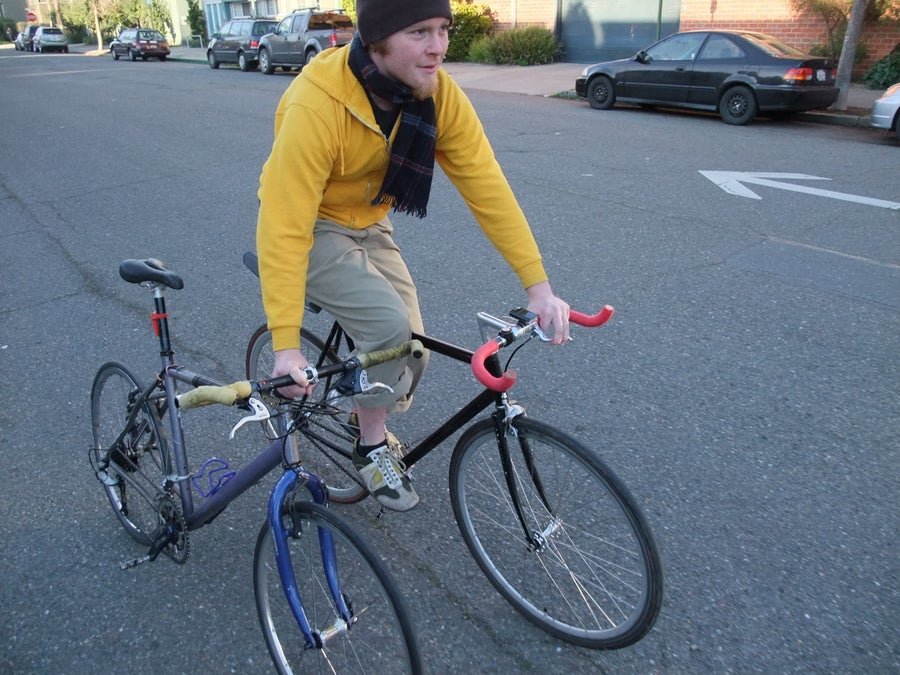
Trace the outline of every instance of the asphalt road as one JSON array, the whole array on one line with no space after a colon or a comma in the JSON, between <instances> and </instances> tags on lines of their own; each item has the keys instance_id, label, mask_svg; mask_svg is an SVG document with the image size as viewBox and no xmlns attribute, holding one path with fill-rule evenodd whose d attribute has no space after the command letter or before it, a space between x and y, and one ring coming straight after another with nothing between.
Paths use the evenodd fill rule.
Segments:
<instances>
[{"instance_id":1,"label":"asphalt road","mask_svg":"<svg viewBox=\"0 0 900 675\"><path fill-rule=\"evenodd\" d=\"M900 164L893 140L873 130L763 120L746 127L728 127L713 116L624 109L597 113L580 102L478 92L470 94L540 241L555 290L585 312L611 302L618 312L610 326L580 331L566 349L537 348L522 357L517 397L534 416L589 440L629 486L655 528L666 564L667 594L658 624L639 644L617 652L590 652L553 640L518 617L483 579L458 535L447 496L448 444L416 468L416 484L424 502L415 512L376 520L373 505L340 508L388 562L412 606L429 669L435 673L898 672L898 356L900 344L900 210L838 195L900 203ZM0 58L0 270L0 536L0 673L263 673L271 668L256 620L250 577L253 548L270 481L266 480L191 538L192 556L183 568L164 560L123 573L117 562L141 554L115 520L88 465L90 383L99 365L116 358L146 378L159 366L149 325L150 294L117 278L122 258L157 256L186 278L185 290L169 295L175 342L183 364L224 379L241 376L245 342L262 319L255 278L243 269L239 256L254 245L257 175L271 143L272 112L291 75L264 76L185 63L123 62L72 55L7 54ZM467 345L478 344L475 311L502 312L523 301L515 278L486 242L452 185L439 176L425 221L396 217L397 238L417 279L428 332ZM391 424L400 435L414 441L475 389L470 374L435 359L412 412ZM228 443L232 411L204 411L186 418L192 457L246 458L259 438L251 431ZM756 200L723 191L699 171L790 173L829 179L783 181L830 192L813 194L762 186Z\"/></svg>"}]
</instances>

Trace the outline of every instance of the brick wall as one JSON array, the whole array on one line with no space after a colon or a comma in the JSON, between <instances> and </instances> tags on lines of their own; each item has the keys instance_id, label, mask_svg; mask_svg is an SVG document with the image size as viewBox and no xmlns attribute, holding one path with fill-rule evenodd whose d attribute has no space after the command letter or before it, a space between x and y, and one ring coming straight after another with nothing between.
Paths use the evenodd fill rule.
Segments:
<instances>
[{"instance_id":1,"label":"brick wall","mask_svg":"<svg viewBox=\"0 0 900 675\"><path fill-rule=\"evenodd\" d=\"M681 30L712 28L730 28L752 30L772 35L797 48L806 51L816 45L824 44L827 39L827 29L822 19L815 14L796 13L790 0L681 0ZM854 68L854 76L862 75L873 63L887 54L900 42L900 23L880 23L864 25L861 39L866 47L867 57Z\"/></svg>"},{"instance_id":2,"label":"brick wall","mask_svg":"<svg viewBox=\"0 0 900 675\"><path fill-rule=\"evenodd\" d=\"M553 30L556 22L557 3L552 0L492 0L481 3L491 7L494 14L495 24L498 28L505 29L512 27L514 19L516 27L524 27L532 25L543 26Z\"/></svg>"},{"instance_id":3,"label":"brick wall","mask_svg":"<svg viewBox=\"0 0 900 675\"><path fill-rule=\"evenodd\" d=\"M772 35L801 50L807 50L816 44L824 44L827 32L823 21L817 15L799 14L793 9L791 0L681 0L680 29L729 28L752 30ZM475 0L492 8L497 27L503 29L510 28L515 20L515 26L540 25L552 30L556 27L557 2L550 0ZM887 54L900 42L900 22L864 25L862 39L866 46L867 58L855 68L854 75L859 76L873 63Z\"/></svg>"}]
</instances>

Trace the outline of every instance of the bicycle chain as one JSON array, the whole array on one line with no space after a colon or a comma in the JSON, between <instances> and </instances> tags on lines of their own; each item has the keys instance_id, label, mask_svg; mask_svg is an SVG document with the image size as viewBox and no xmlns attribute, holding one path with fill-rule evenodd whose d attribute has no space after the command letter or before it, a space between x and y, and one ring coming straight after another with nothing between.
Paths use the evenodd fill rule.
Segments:
<instances>
[{"instance_id":1,"label":"bicycle chain","mask_svg":"<svg viewBox=\"0 0 900 675\"><path fill-rule=\"evenodd\" d=\"M165 523L174 525L177 529L178 535L176 541L166 546L163 550L166 555L177 564L184 564L190 556L190 542L187 525L182 512L179 502L167 493L161 493L158 498L157 511Z\"/></svg>"}]
</instances>

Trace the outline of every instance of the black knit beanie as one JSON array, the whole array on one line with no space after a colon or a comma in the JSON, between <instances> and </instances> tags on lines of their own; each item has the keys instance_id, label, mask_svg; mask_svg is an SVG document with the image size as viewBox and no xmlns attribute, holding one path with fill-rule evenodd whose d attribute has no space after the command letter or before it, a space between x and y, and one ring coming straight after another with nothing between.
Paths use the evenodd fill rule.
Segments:
<instances>
[{"instance_id":1,"label":"black knit beanie","mask_svg":"<svg viewBox=\"0 0 900 675\"><path fill-rule=\"evenodd\" d=\"M452 21L452 14L449 0L357 0L356 6L357 18L357 28L364 45L367 46L417 22L437 17L444 17Z\"/></svg>"}]
</instances>

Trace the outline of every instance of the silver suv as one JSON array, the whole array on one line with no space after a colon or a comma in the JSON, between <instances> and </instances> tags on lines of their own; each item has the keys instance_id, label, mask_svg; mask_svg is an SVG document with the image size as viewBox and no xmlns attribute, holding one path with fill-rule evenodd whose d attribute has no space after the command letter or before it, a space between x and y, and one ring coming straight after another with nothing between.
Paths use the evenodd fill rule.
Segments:
<instances>
[{"instance_id":1,"label":"silver suv","mask_svg":"<svg viewBox=\"0 0 900 675\"><path fill-rule=\"evenodd\" d=\"M52 51L56 51L68 53L69 49L67 37L61 29L56 27L39 26L34 34L33 41L33 51L38 53Z\"/></svg>"}]
</instances>

